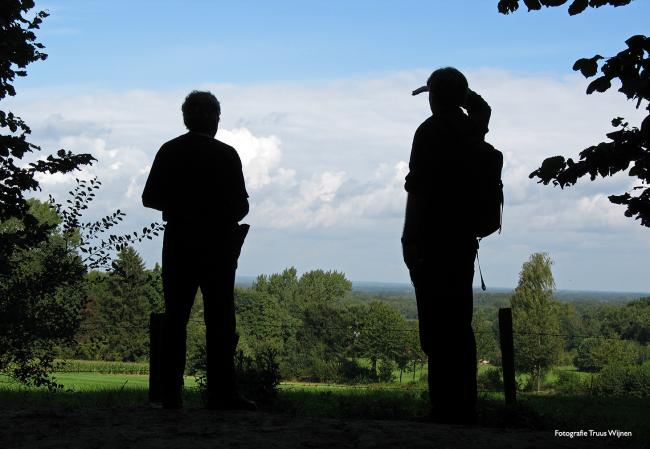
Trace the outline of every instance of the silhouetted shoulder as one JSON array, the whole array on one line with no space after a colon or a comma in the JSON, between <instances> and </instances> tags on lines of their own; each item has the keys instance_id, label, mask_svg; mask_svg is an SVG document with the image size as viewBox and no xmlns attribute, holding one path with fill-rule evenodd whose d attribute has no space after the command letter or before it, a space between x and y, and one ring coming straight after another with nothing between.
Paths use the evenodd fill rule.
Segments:
<instances>
[{"instance_id":1,"label":"silhouetted shoulder","mask_svg":"<svg viewBox=\"0 0 650 449\"><path fill-rule=\"evenodd\" d=\"M238 153L235 148L223 142L216 139L212 139L220 151L224 152L225 155L233 160L237 164L241 167L241 161Z\"/></svg>"},{"instance_id":2,"label":"silhouetted shoulder","mask_svg":"<svg viewBox=\"0 0 650 449\"><path fill-rule=\"evenodd\" d=\"M164 159L170 158L178 162L182 160L190 161L203 162L218 160L222 161L226 160L233 164L235 168L241 168L241 161L237 152L232 146L213 138L199 134L188 132L169 141L163 144L160 149L157 157Z\"/></svg>"},{"instance_id":3,"label":"silhouetted shoulder","mask_svg":"<svg viewBox=\"0 0 650 449\"><path fill-rule=\"evenodd\" d=\"M206 204L214 204L211 215L224 217L222 221L232 222L232 216L237 215L231 211L233 204L243 204L248 196L243 175L241 160L233 147L211 137L197 133L190 132L170 140L162 145L155 158L143 194L143 205L163 211L163 219L200 220L199 211L204 210Z\"/></svg>"},{"instance_id":4,"label":"silhouetted shoulder","mask_svg":"<svg viewBox=\"0 0 650 449\"><path fill-rule=\"evenodd\" d=\"M439 119L438 119L433 116L431 116L422 122L416 130L415 134L416 138L419 135L424 135L432 133L439 132L444 129Z\"/></svg>"}]
</instances>

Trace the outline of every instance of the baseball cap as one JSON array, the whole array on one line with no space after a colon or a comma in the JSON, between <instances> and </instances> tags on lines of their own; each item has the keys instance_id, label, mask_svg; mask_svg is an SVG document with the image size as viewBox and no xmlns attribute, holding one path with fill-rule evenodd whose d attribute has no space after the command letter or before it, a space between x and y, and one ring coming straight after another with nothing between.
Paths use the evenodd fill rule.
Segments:
<instances>
[{"instance_id":1,"label":"baseball cap","mask_svg":"<svg viewBox=\"0 0 650 449\"><path fill-rule=\"evenodd\" d=\"M428 92L429 91L429 87L426 85L423 86L413 91L412 94L414 96L424 92Z\"/></svg>"}]
</instances>

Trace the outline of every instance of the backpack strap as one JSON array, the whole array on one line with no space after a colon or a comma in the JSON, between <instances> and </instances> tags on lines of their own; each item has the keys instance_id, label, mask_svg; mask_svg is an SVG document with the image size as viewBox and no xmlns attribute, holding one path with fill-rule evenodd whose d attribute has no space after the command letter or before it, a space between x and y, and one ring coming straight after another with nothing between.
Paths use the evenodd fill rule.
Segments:
<instances>
[{"instance_id":1,"label":"backpack strap","mask_svg":"<svg viewBox=\"0 0 650 449\"><path fill-rule=\"evenodd\" d=\"M486 286L484 282L480 265L479 255L479 251L481 238L477 238L477 243L476 258L479 270L480 277L481 281L481 287L483 291L486 291Z\"/></svg>"}]
</instances>

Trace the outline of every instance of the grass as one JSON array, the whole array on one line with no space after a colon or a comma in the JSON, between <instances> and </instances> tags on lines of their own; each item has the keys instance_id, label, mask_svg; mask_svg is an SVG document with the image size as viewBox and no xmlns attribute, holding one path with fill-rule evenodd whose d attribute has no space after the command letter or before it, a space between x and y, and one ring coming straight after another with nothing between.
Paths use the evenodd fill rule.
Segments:
<instances>
[{"instance_id":1,"label":"grass","mask_svg":"<svg viewBox=\"0 0 650 449\"><path fill-rule=\"evenodd\" d=\"M109 361L75 360L56 360L57 366L56 372L75 373L87 373L91 372L95 373L114 374L148 374L149 370L149 362L131 362Z\"/></svg>"},{"instance_id":2,"label":"grass","mask_svg":"<svg viewBox=\"0 0 650 449\"><path fill-rule=\"evenodd\" d=\"M148 375L120 374L106 374L83 372L81 373L56 373L52 376L58 383L62 384L65 390L70 390L76 392L91 392L97 390L101 390L148 389ZM0 382L4 385L3 389L24 389L40 391L39 389L28 387L24 387L17 383L11 381L5 376L0 376ZM190 388L196 387L196 383L193 377L185 377L185 385Z\"/></svg>"},{"instance_id":3,"label":"grass","mask_svg":"<svg viewBox=\"0 0 650 449\"><path fill-rule=\"evenodd\" d=\"M564 430L592 429L599 430L616 429L633 432L637 441L650 441L650 401L646 398L602 398L590 396L564 396L548 394L518 394L518 406L510 408L504 406L502 393L488 393L480 395L479 410L482 425L493 427L514 427L531 429ZM422 385L385 384L360 387L287 382L280 385L278 397L272 405L263 407L264 411L300 416L364 419L411 420L426 413L429 405L428 396ZM20 407L41 406L71 408L97 407L106 408L147 404L148 375L123 375L88 373L57 373L55 378L65 386L64 391L50 392L43 388L23 387L0 376L0 403ZM193 378L186 378L185 402L188 407L197 407L201 405L199 392Z\"/></svg>"},{"instance_id":4,"label":"grass","mask_svg":"<svg viewBox=\"0 0 650 449\"><path fill-rule=\"evenodd\" d=\"M13 404L17 406L48 406L55 405L67 408L94 407L115 407L142 404L148 402L148 375L116 374L105 374L86 372L80 373L55 373L53 377L59 383L63 385L63 389L51 392L45 388L27 387L13 381L6 376L0 374L0 402L4 404ZM185 382L187 389L187 401L189 405L200 405L200 400L194 377L186 377Z\"/></svg>"},{"instance_id":5,"label":"grass","mask_svg":"<svg viewBox=\"0 0 650 449\"><path fill-rule=\"evenodd\" d=\"M650 442L650 398L622 397L566 396L551 395L525 395L520 402L536 412L545 428L553 429L572 430L587 429L602 430L617 429L623 431L632 431L636 440Z\"/></svg>"},{"instance_id":6,"label":"grass","mask_svg":"<svg viewBox=\"0 0 650 449\"><path fill-rule=\"evenodd\" d=\"M565 366L558 366L551 369L545 376L543 382L546 385L552 385L558 381L560 371L569 371L577 374L582 381L589 381L593 375L592 373L583 372L578 370L575 366L571 365L567 365Z\"/></svg>"},{"instance_id":7,"label":"grass","mask_svg":"<svg viewBox=\"0 0 650 449\"><path fill-rule=\"evenodd\" d=\"M325 385L294 383L284 383L280 385L278 397L272 407L272 411L300 416L309 416L343 418L388 419L408 419L425 414L428 409L428 398L425 392L412 388L400 388L393 385L388 387L376 386L371 387L336 385Z\"/></svg>"}]
</instances>

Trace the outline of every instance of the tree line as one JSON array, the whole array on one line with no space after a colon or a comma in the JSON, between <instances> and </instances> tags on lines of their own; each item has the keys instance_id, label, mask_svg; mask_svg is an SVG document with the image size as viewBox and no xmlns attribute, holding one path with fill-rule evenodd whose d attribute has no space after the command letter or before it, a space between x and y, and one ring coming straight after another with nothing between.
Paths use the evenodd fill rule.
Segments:
<instances>
[{"instance_id":1,"label":"tree line","mask_svg":"<svg viewBox=\"0 0 650 449\"><path fill-rule=\"evenodd\" d=\"M109 271L86 271L74 240L55 227L44 242L35 247L13 252L11 276L0 277L0 289L12 295L4 297L3 327L0 335L3 345L3 371L22 381L46 385L55 358L126 361L147 361L149 353L149 314L164 312L161 267L147 269L136 249L127 245L120 249ZM425 358L419 347L417 315L413 309L414 299L409 296L383 296L353 292L351 282L341 272L315 270L298 275L296 268L288 268L280 273L258 276L249 288L236 288L235 301L240 338L239 349L249 357L271 353L278 364L282 378L326 382L385 382L420 379ZM555 299L550 256L535 253L523 266L518 285L513 294L476 294L473 325L476 333L478 362L495 366L500 364L497 313L499 307L513 307L517 372L529 374L527 389L539 389L546 373L555 366L573 365L580 371L597 373L610 366L640 366L650 358L650 298L642 298L622 305L594 301L562 302ZM202 315L202 299L199 291L188 329L189 373L201 367L205 330ZM48 203L30 199L30 213L42 223L61 223L56 210ZM17 225L14 220L0 221L0 230L7 232Z\"/></svg>"},{"instance_id":2,"label":"tree line","mask_svg":"<svg viewBox=\"0 0 650 449\"><path fill-rule=\"evenodd\" d=\"M342 272L313 270L299 276L295 268L288 268L280 273L259 276L249 288L235 288L235 303L240 337L239 350L251 357L271 352L279 365L281 378L320 382L345 382L402 381L403 374L417 372L425 362L425 355L420 350L417 319L409 319L394 303L412 303L413 299L406 296L389 302L352 292L352 285ZM554 367L572 365L582 372L598 372L609 365L639 365L650 359L650 298L643 298L624 304L610 304L593 301L561 302L555 299L550 258L544 254L534 254L523 266L519 283L513 294L477 295L473 324L478 348L478 363L500 366L497 313L500 306L513 307L517 372L529 374L529 389L539 389L545 374ZM152 270L146 269L142 259L132 247L125 247L118 255L111 272L90 272L87 276L87 294L75 343L59 346L60 357L99 360L146 361L149 353L148 319L150 313L164 311L161 270L157 264ZM205 334L202 299L199 291L188 328L188 373L193 373L201 364Z\"/></svg>"}]
</instances>

